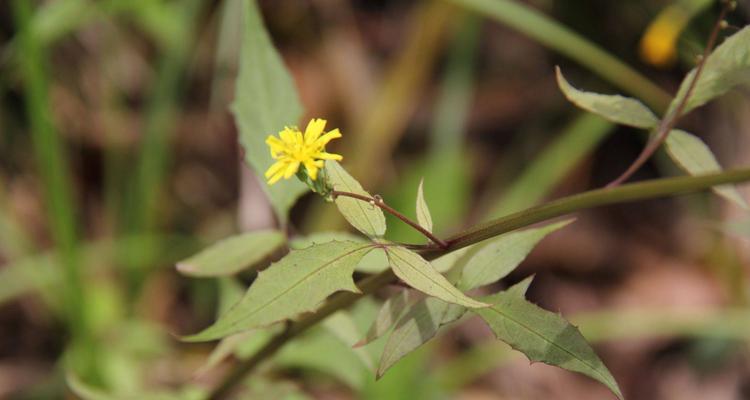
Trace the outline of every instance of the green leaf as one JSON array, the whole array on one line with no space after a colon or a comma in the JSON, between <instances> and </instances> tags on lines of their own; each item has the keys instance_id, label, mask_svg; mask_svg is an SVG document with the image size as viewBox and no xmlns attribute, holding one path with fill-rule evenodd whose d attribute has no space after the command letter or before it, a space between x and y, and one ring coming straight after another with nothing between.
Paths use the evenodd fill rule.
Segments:
<instances>
[{"instance_id":1,"label":"green leaf","mask_svg":"<svg viewBox=\"0 0 750 400\"><path fill-rule=\"evenodd\" d=\"M340 311L323 320L323 325L326 329L343 343L349 349L354 352L363 364L370 370L374 370L374 363L369 353L365 350L356 346L357 341L361 334L354 321L349 314L343 311Z\"/></svg>"},{"instance_id":2,"label":"green leaf","mask_svg":"<svg viewBox=\"0 0 750 400\"><path fill-rule=\"evenodd\" d=\"M218 279L218 298L217 317L229 311L230 308L235 304L240 301L246 290L246 286L244 285L234 277L223 277Z\"/></svg>"},{"instance_id":3,"label":"green leaf","mask_svg":"<svg viewBox=\"0 0 750 400\"><path fill-rule=\"evenodd\" d=\"M235 305L214 324L198 334L186 337L185 341L208 341L255 328L264 327L276 322L291 318L301 313L314 310L329 295L340 290L359 292L352 279L353 269L366 252L371 249L373 245L343 241L335 241L299 250L294 250L278 262L258 274L257 278L240 302Z\"/></svg>"},{"instance_id":4,"label":"green leaf","mask_svg":"<svg viewBox=\"0 0 750 400\"><path fill-rule=\"evenodd\" d=\"M412 291L408 290L403 290L389 298L383 303L375 319L364 337L353 345L356 347L364 346L376 340L386 333L403 315L406 311L408 306L414 299L410 299Z\"/></svg>"},{"instance_id":5,"label":"green leaf","mask_svg":"<svg viewBox=\"0 0 750 400\"><path fill-rule=\"evenodd\" d=\"M274 363L283 367L302 368L322 372L337 379L354 389L361 390L371 373L363 364L360 358L354 354L349 346L343 344L340 339L327 330L319 326L302 336L288 343L274 358Z\"/></svg>"},{"instance_id":6,"label":"green leaf","mask_svg":"<svg viewBox=\"0 0 750 400\"><path fill-rule=\"evenodd\" d=\"M351 225L361 232L370 237L381 237L385 234L386 228L385 218L381 209L373 204L369 204L361 200L343 196L336 197L335 202L340 212ZM365 196L371 197L354 178L335 161L329 160L326 163L326 173L330 184L334 190L354 193Z\"/></svg>"},{"instance_id":7,"label":"green leaf","mask_svg":"<svg viewBox=\"0 0 750 400\"><path fill-rule=\"evenodd\" d=\"M702 72L682 112L684 114L695 108L700 106L717 97L726 93L737 86L750 83L750 26L748 26L728 38L709 55L705 61ZM677 94L670 105L668 114L674 110L685 95L696 73L696 67L683 79Z\"/></svg>"},{"instance_id":8,"label":"green leaf","mask_svg":"<svg viewBox=\"0 0 750 400\"><path fill-rule=\"evenodd\" d=\"M375 274L385 271L389 268L389 263L387 258L384 252L377 249L375 249L367 253L358 264L355 268L355 271L364 273Z\"/></svg>"},{"instance_id":9,"label":"green leaf","mask_svg":"<svg viewBox=\"0 0 750 400\"><path fill-rule=\"evenodd\" d=\"M675 129L671 131L666 140L666 148L671 158L684 170L691 175L702 175L722 171L721 167L710 149L700 138L682 130ZM747 209L747 204L743 198L733 185L722 185L711 188L715 193L738 205L743 208Z\"/></svg>"},{"instance_id":10,"label":"green leaf","mask_svg":"<svg viewBox=\"0 0 750 400\"><path fill-rule=\"evenodd\" d=\"M355 242L368 243L368 240L364 237L346 232L334 231L329 232L316 232L309 235L296 237L291 240L289 245L291 249L296 249L300 250L315 245L330 242L335 240L342 241L351 241Z\"/></svg>"},{"instance_id":11,"label":"green leaf","mask_svg":"<svg viewBox=\"0 0 750 400\"><path fill-rule=\"evenodd\" d=\"M448 303L433 297L428 297L414 304L404 316L400 319L389 337L381 357L376 375L378 379L393 365L404 356L413 351L434 337L439 329L441 327L460 318L466 310L464 307Z\"/></svg>"},{"instance_id":12,"label":"green leaf","mask_svg":"<svg viewBox=\"0 0 750 400\"><path fill-rule=\"evenodd\" d=\"M436 259L431 261L432 266L436 270L441 273L445 273L450 271L458 265L459 261L464 261L461 259L479 246L475 245L471 245L451 252L441 256Z\"/></svg>"},{"instance_id":13,"label":"green leaf","mask_svg":"<svg viewBox=\"0 0 750 400\"><path fill-rule=\"evenodd\" d=\"M239 139L245 151L246 160L255 172L279 219L284 224L287 220L289 210L299 196L306 191L306 186L296 179L282 180L271 186L267 184L263 174L274 162L265 143L267 136L274 134L287 126L297 125L302 114L302 107L298 98L294 83L265 29L255 0L243 1L243 31L240 52L240 63L236 85L236 97L232 107L239 131Z\"/></svg>"},{"instance_id":14,"label":"green leaf","mask_svg":"<svg viewBox=\"0 0 750 400\"><path fill-rule=\"evenodd\" d=\"M265 331L252 330L254 331L243 332L231 335L222 339L216 346L209 355L205 363L198 368L194 375L200 377L217 366L228 357L234 354L237 347L243 343L258 335L264 335Z\"/></svg>"},{"instance_id":15,"label":"green leaf","mask_svg":"<svg viewBox=\"0 0 750 400\"><path fill-rule=\"evenodd\" d=\"M418 189L416 204L416 210L417 220L420 225L432 233L433 228L433 224L431 215L427 204L424 197L423 188L424 180L421 180Z\"/></svg>"},{"instance_id":16,"label":"green leaf","mask_svg":"<svg viewBox=\"0 0 750 400\"><path fill-rule=\"evenodd\" d=\"M458 286L461 290L466 291L498 281L514 270L545 236L571 223L572 218L564 221L547 225L542 227L508 233L493 239L479 249L468 261L464 267Z\"/></svg>"},{"instance_id":17,"label":"green leaf","mask_svg":"<svg viewBox=\"0 0 750 400\"><path fill-rule=\"evenodd\" d=\"M410 286L424 293L441 299L447 302L472 308L485 307L489 305L478 301L467 296L451 284L445 277L435 270L430 263L423 259L420 255L402 247L393 246L385 248L391 267L396 275Z\"/></svg>"},{"instance_id":18,"label":"green leaf","mask_svg":"<svg viewBox=\"0 0 750 400\"><path fill-rule=\"evenodd\" d=\"M525 297L526 293L532 282L534 278L534 275L531 275L507 289L505 292L511 295L523 298Z\"/></svg>"},{"instance_id":19,"label":"green leaf","mask_svg":"<svg viewBox=\"0 0 750 400\"><path fill-rule=\"evenodd\" d=\"M151 400L197 400L204 399L207 394L205 390L191 385L180 390L170 391L157 391L137 393L117 394L108 393L97 387L92 386L84 382L74 374L70 373L66 377L67 384L73 393L80 398L84 400L128 400L132 399Z\"/></svg>"},{"instance_id":20,"label":"green leaf","mask_svg":"<svg viewBox=\"0 0 750 400\"><path fill-rule=\"evenodd\" d=\"M182 274L195 277L215 277L232 275L251 267L266 259L283 246L285 242L285 237L283 233L275 230L264 230L251 232L226 238L216 243L197 254L176 264L177 268Z\"/></svg>"},{"instance_id":21,"label":"green leaf","mask_svg":"<svg viewBox=\"0 0 750 400\"><path fill-rule=\"evenodd\" d=\"M559 67L556 67L556 73L558 85L567 99L579 107L583 109L596 114L610 121L617 123L645 129L651 128L658 124L659 120L652 111L638 100L618 95L607 95L579 90L572 86L564 77L561 72Z\"/></svg>"},{"instance_id":22,"label":"green leaf","mask_svg":"<svg viewBox=\"0 0 750 400\"><path fill-rule=\"evenodd\" d=\"M326 243L334 240L345 241L351 241L361 243L371 243L368 239L362 236L346 232L318 232L307 236L294 238L290 243L290 248L295 249L302 249L312 245ZM382 251L369 251L355 267L355 271L364 273L373 274L379 273L389 268L387 259L385 255Z\"/></svg>"},{"instance_id":23,"label":"green leaf","mask_svg":"<svg viewBox=\"0 0 750 400\"><path fill-rule=\"evenodd\" d=\"M623 397L616 382L609 371L586 341L577 328L557 314L547 311L525 300L521 294L522 290L512 288L507 291L483 298L484 301L492 303L493 307L472 310L486 322L498 339L503 341L524 354L532 361L539 361L586 375L604 384L622 400Z\"/></svg>"}]
</instances>

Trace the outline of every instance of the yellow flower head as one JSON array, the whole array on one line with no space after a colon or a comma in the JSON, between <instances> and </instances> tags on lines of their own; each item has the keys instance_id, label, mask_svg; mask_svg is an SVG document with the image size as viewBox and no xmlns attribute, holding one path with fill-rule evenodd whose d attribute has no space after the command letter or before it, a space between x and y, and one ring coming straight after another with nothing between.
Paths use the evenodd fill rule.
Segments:
<instances>
[{"instance_id":1,"label":"yellow flower head","mask_svg":"<svg viewBox=\"0 0 750 400\"><path fill-rule=\"evenodd\" d=\"M662 11L646 30L640 42L640 52L642 59L651 64L658 67L668 67L675 61L677 54L677 42L681 33L689 20L689 16L678 6L671 6Z\"/></svg>"},{"instance_id":2,"label":"yellow flower head","mask_svg":"<svg viewBox=\"0 0 750 400\"><path fill-rule=\"evenodd\" d=\"M304 134L295 127L291 128L285 127L279 134L279 138L271 135L266 139L271 155L277 161L264 173L269 184L273 184L282 178L288 179L297 173L301 165L305 167L307 174L313 181L317 179L318 171L324 167L324 160L343 160L341 155L325 152L325 146L331 140L342 136L339 130L335 129L323 134L326 123L325 119L311 119L306 128Z\"/></svg>"}]
</instances>

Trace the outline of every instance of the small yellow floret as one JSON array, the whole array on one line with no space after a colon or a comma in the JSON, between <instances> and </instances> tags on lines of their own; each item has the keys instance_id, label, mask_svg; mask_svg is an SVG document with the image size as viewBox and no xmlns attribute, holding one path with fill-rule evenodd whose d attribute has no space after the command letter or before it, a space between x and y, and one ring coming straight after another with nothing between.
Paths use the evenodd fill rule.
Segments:
<instances>
[{"instance_id":1,"label":"small yellow floret","mask_svg":"<svg viewBox=\"0 0 750 400\"><path fill-rule=\"evenodd\" d=\"M342 136L339 130L335 129L323 134L327 120L319 119L311 119L306 128L304 134L295 127L291 128L285 127L279 134L279 138L271 135L265 140L270 149L271 156L277 161L264 173L269 184L274 184L282 178L288 179L297 173L301 164L305 167L307 174L312 180L316 180L318 171L324 167L324 160L343 160L341 155L324 152L327 142Z\"/></svg>"},{"instance_id":2,"label":"small yellow floret","mask_svg":"<svg viewBox=\"0 0 750 400\"><path fill-rule=\"evenodd\" d=\"M640 49L641 57L647 62L658 67L666 67L670 65L675 61L677 53L677 41L689 18L682 9L678 7L668 7L653 21L644 34L640 43Z\"/></svg>"}]
</instances>

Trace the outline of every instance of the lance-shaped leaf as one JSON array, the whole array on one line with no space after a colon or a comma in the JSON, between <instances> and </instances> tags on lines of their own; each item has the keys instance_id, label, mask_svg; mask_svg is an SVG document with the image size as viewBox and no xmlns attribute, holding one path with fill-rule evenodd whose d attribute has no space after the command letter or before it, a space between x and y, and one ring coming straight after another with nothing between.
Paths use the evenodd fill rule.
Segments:
<instances>
[{"instance_id":1,"label":"lance-shaped leaf","mask_svg":"<svg viewBox=\"0 0 750 400\"><path fill-rule=\"evenodd\" d=\"M344 241L348 241L365 243L369 242L367 239L361 236L347 232L333 231L327 232L318 232L305 236L294 237L289 244L290 248L299 250L318 244L330 242L335 240Z\"/></svg>"},{"instance_id":2,"label":"lance-shaped leaf","mask_svg":"<svg viewBox=\"0 0 750 400\"><path fill-rule=\"evenodd\" d=\"M382 353L376 376L379 379L388 369L404 356L413 351L434 337L441 327L460 318L466 310L464 307L448 303L432 296L419 301L411 307L407 313L399 320L389 338Z\"/></svg>"},{"instance_id":3,"label":"lance-shaped leaf","mask_svg":"<svg viewBox=\"0 0 750 400\"><path fill-rule=\"evenodd\" d=\"M540 227L506 234L492 240L481 248L471 257L463 268L461 279L458 285L459 289L466 291L498 281L514 270L527 256L540 241L549 234L571 223L574 220L570 219Z\"/></svg>"},{"instance_id":4,"label":"lance-shaped leaf","mask_svg":"<svg viewBox=\"0 0 750 400\"><path fill-rule=\"evenodd\" d=\"M255 172L279 219L284 223L287 219L287 213L298 197L306 190L306 186L296 179L283 180L269 186L262 174L274 163L265 141L268 136L281 130L286 126L297 125L302 114L302 107L298 98L294 83L281 58L274 47L264 26L255 0L242 1L243 30L240 52L240 61L235 93L236 97L232 107L239 132L239 139L245 151L245 158Z\"/></svg>"},{"instance_id":5,"label":"lance-shaped leaf","mask_svg":"<svg viewBox=\"0 0 750 400\"><path fill-rule=\"evenodd\" d=\"M416 202L416 210L417 220L420 225L432 233L433 227L433 223L431 215L429 209L425 200L424 195L423 188L424 180L421 180L418 189L417 197Z\"/></svg>"},{"instance_id":6,"label":"lance-shaped leaf","mask_svg":"<svg viewBox=\"0 0 750 400\"><path fill-rule=\"evenodd\" d=\"M368 351L356 345L357 341L361 334L351 316L343 311L339 311L324 320L323 325L326 329L356 354L360 360L370 371L374 370L374 363Z\"/></svg>"},{"instance_id":7,"label":"lance-shaped leaf","mask_svg":"<svg viewBox=\"0 0 750 400\"><path fill-rule=\"evenodd\" d=\"M388 331L403 315L412 301L411 297L413 292L409 290L403 290L389 298L383 303L374 321L363 338L353 345L357 347L363 346L376 340Z\"/></svg>"},{"instance_id":8,"label":"lance-shaped leaf","mask_svg":"<svg viewBox=\"0 0 750 400\"><path fill-rule=\"evenodd\" d=\"M409 310L398 322L384 348L379 365L377 377L381 376L402 357L415 350L433 338L442 327L461 318L465 313L467 309L461 306L444 302L436 298L427 298L419 301L415 304ZM508 289L508 293L523 297L532 281L532 275Z\"/></svg>"},{"instance_id":9,"label":"lance-shaped leaf","mask_svg":"<svg viewBox=\"0 0 750 400\"><path fill-rule=\"evenodd\" d=\"M402 247L387 247L386 251L390 265L396 275L410 286L424 293L441 299L447 302L473 308L489 306L487 304L477 301L467 296L455 287L442 275L434 269L430 263L423 259L420 255Z\"/></svg>"},{"instance_id":10,"label":"lance-shaped leaf","mask_svg":"<svg viewBox=\"0 0 750 400\"><path fill-rule=\"evenodd\" d=\"M220 317L217 322L200 333L184 338L188 341L203 341L212 340L255 328L264 327L273 323L294 317L301 313L314 310L329 295L340 290L359 292L352 279L353 269L365 253L371 249L373 245L344 241L335 241L299 250L293 250L287 256L260 273L243 298L225 314Z\"/></svg>"},{"instance_id":11,"label":"lance-shaped leaf","mask_svg":"<svg viewBox=\"0 0 750 400\"><path fill-rule=\"evenodd\" d=\"M284 245L285 237L281 232L274 230L266 230L251 232L226 238L214 244L195 255L177 264L177 270L188 276L203 277L214 277L231 275L253 266L268 257Z\"/></svg>"},{"instance_id":12,"label":"lance-shaped leaf","mask_svg":"<svg viewBox=\"0 0 750 400\"><path fill-rule=\"evenodd\" d=\"M691 175L698 175L721 172L722 168L709 148L701 139L687 132L675 129L671 131L666 141L666 147L670 156L680 167ZM735 203L743 208L747 208L746 202L733 185L721 185L711 188L715 193Z\"/></svg>"},{"instance_id":13,"label":"lance-shaped leaf","mask_svg":"<svg viewBox=\"0 0 750 400\"><path fill-rule=\"evenodd\" d=\"M556 73L558 85L567 99L581 108L616 123L647 129L655 126L660 121L650 109L638 100L618 95L607 95L579 90L572 86L563 76L559 67L556 67Z\"/></svg>"},{"instance_id":14,"label":"lance-shaped leaf","mask_svg":"<svg viewBox=\"0 0 750 400\"><path fill-rule=\"evenodd\" d=\"M750 26L747 26L724 41L706 58L702 72L690 96L686 102L683 110L683 114L706 103L714 98L724 94L737 86L750 84ZM668 113L674 110L685 95L696 73L695 67L683 80L676 96L670 105Z\"/></svg>"},{"instance_id":15,"label":"lance-shaped leaf","mask_svg":"<svg viewBox=\"0 0 750 400\"><path fill-rule=\"evenodd\" d=\"M370 237L382 237L386 230L386 224L384 215L381 209L374 204L370 204L364 201L344 196L338 196L335 201L338 208L347 221L359 231ZM335 190L349 192L369 197L371 197L354 178L335 161L330 160L326 162L326 173L329 183Z\"/></svg>"},{"instance_id":16,"label":"lance-shaped leaf","mask_svg":"<svg viewBox=\"0 0 750 400\"><path fill-rule=\"evenodd\" d=\"M484 301L492 303L492 307L472 310L486 322L499 340L506 342L515 349L525 354L530 360L543 362L592 377L605 385L622 400L622 395L616 382L609 371L586 341L577 328L557 314L545 310L524 299L520 291L512 288L507 291L483 298Z\"/></svg>"}]
</instances>

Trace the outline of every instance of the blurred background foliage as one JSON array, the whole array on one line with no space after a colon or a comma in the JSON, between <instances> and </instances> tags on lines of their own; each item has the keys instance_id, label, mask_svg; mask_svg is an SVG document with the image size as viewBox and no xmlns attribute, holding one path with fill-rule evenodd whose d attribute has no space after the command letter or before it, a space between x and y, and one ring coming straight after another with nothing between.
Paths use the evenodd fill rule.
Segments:
<instances>
[{"instance_id":1,"label":"blurred background foliage","mask_svg":"<svg viewBox=\"0 0 750 400\"><path fill-rule=\"evenodd\" d=\"M215 353L205 369L211 346L180 343L174 336L205 327L253 276L220 282L180 277L173 263L224 236L277 224L252 172L245 167L229 105L233 99L241 27L240 0L9 0L0 3L0 295L0 398L70 398L69 385L93 398L199 398L231 364ZM578 111L558 92L553 70L560 64L574 83L602 93L627 92L661 112L702 49L719 9L712 1L479 0L393 1L336 0L260 1L266 25L296 81L307 118L323 117L345 134L332 150L345 155L344 165L373 193L381 193L391 205L411 216L417 186L422 177L437 232L443 234L553 198L603 185L623 171L643 147L645 136ZM628 399L728 399L750 397L750 362L746 348L750 323L747 301L748 227L744 213L713 195L694 196L603 208L581 214L573 227L543 243L506 283L537 273L528 298L577 322L615 376ZM522 398L601 399L611 395L591 381L544 365L531 365L494 339L482 325L469 320L403 360L377 382L333 329L316 329L290 346L248 384L246 398L363 398L367 399ZM726 168L750 162L750 108L747 93L740 90L688 115L681 124L706 140ZM345 229L334 208L308 195L293 208L289 234ZM658 155L635 179L678 174L670 162ZM359 303L351 315L362 332L378 308L370 301ZM389 221L389 239L416 242L420 238L397 221ZM729 18L729 34L750 20L748 3L742 2ZM250 354L261 338L249 337L235 355Z\"/></svg>"}]
</instances>

